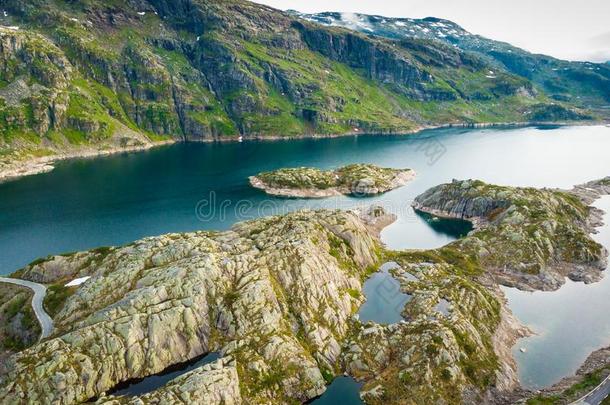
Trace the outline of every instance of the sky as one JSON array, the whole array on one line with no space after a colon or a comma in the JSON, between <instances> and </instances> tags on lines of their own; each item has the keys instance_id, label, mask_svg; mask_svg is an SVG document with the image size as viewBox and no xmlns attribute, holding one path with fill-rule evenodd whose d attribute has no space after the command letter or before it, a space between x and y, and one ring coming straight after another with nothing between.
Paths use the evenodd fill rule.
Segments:
<instances>
[{"instance_id":1,"label":"sky","mask_svg":"<svg viewBox=\"0 0 610 405\"><path fill-rule=\"evenodd\" d=\"M284 10L291 9L309 13L327 11L353 12L398 17L421 18L431 16L448 19L461 25L470 32L494 39L508 42L532 52L545 54L568 60L585 60L598 62L610 60L610 0L417 0L254 0L260 3Z\"/></svg>"}]
</instances>

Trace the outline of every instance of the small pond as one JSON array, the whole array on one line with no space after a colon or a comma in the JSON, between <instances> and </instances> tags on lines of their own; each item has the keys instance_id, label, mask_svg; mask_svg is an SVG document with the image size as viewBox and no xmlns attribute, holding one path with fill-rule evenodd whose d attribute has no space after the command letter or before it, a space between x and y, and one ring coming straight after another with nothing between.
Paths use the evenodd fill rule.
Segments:
<instances>
[{"instance_id":1,"label":"small pond","mask_svg":"<svg viewBox=\"0 0 610 405\"><path fill-rule=\"evenodd\" d=\"M362 405L365 403L360 399L359 392L363 384L358 382L351 377L344 376L340 376L335 378L324 393L319 397L308 403L318 405Z\"/></svg>"},{"instance_id":2,"label":"small pond","mask_svg":"<svg viewBox=\"0 0 610 405\"><path fill-rule=\"evenodd\" d=\"M455 238L460 238L466 236L469 232L473 230L473 226L471 222L466 220L449 218L443 218L437 217L423 211L415 210L416 215L425 221L435 232Z\"/></svg>"},{"instance_id":3,"label":"small pond","mask_svg":"<svg viewBox=\"0 0 610 405\"><path fill-rule=\"evenodd\" d=\"M375 273L364 282L363 290L366 300L358 312L359 318L362 322L373 321L382 324L389 324L398 322L403 319L401 315L405 305L411 298L411 296L402 292L400 288L400 283L388 271L399 266L394 262L389 262L382 265L379 271Z\"/></svg>"}]
</instances>

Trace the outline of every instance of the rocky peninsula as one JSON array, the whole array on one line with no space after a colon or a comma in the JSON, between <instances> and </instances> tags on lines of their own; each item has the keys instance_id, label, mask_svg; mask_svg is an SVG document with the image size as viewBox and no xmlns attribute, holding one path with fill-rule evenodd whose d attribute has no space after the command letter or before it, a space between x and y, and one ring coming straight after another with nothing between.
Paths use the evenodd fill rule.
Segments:
<instances>
[{"instance_id":1,"label":"rocky peninsula","mask_svg":"<svg viewBox=\"0 0 610 405\"><path fill-rule=\"evenodd\" d=\"M103 248L37 260L12 276L61 287L74 278L90 277L85 283L54 295L55 334L9 356L0 377L0 402L68 404L94 400L98 403L183 403L204 398L211 404L289 403L304 402L321 394L334 377L345 373L364 382L360 396L369 404L434 403L498 403L519 390L511 348L517 338L526 334L507 309L497 282L528 288L553 288L560 280L551 264L570 266L569 276L595 281L592 271L604 260L605 250L590 239L592 209L585 202L608 191L609 178L570 191L525 189L490 185L476 181L457 181L431 189L417 199L417 208L463 218L478 218L477 229L463 239L433 250L389 251L380 244L377 232L394 218L378 207L357 211L307 210L235 224L229 231L174 234L146 238L122 247ZM387 325L361 321L355 315L364 300L362 285L368 276L389 260L398 265L390 271L410 300L402 311L403 321ZM108 395L119 383L152 375L210 352L218 352L221 358L180 376L155 391L134 397ZM518 264L527 256L530 268Z\"/></svg>"},{"instance_id":2,"label":"rocky peninsula","mask_svg":"<svg viewBox=\"0 0 610 405\"><path fill-rule=\"evenodd\" d=\"M241 223L224 232L199 232L146 238L123 247L99 249L40 260L18 272L15 276L57 285L77 277L92 276L64 298L54 317L56 328L52 336L7 358L7 372L0 379L0 401L76 403L97 398L98 403L194 400L204 395L213 403L300 403L321 394L333 376L348 373L365 381L363 395L369 403L400 403L415 392L418 400L458 398L463 392L480 399L490 384L506 380L498 371L503 361L496 356L493 343L503 321L502 304L494 292L477 281L469 260L441 250L418 254L385 252L376 235L379 229L393 218L377 206L364 212L327 211L303 211ZM359 322L354 315L364 300L362 282L386 260L396 260L403 269L421 277L419 282L405 281L404 287L413 293L413 305L405 310L405 321L390 326ZM115 397L105 394L120 382L144 377L212 351L221 353L221 360L180 376L161 389L136 398ZM439 314L433 309L441 296L454 302L448 314Z\"/></svg>"},{"instance_id":3,"label":"rocky peninsula","mask_svg":"<svg viewBox=\"0 0 610 405\"><path fill-rule=\"evenodd\" d=\"M607 253L603 246L593 240L590 236L600 224L600 211L588 205L599 196L610 192L610 177L576 187L571 191L560 190L508 187L487 184L477 180L458 180L434 187L417 197L412 204L414 208L437 216L470 220L476 228L468 236L450 244L449 247L471 254L502 284L523 289L555 290L563 285L566 276L575 281L592 282L599 281L605 268Z\"/></svg>"},{"instance_id":4,"label":"rocky peninsula","mask_svg":"<svg viewBox=\"0 0 610 405\"><path fill-rule=\"evenodd\" d=\"M263 172L249 178L250 184L254 187L264 190L267 194L284 197L307 198L321 198L340 195L369 196L386 192L405 185L415 177L415 171L408 169L401 169L383 168L370 164L351 164L335 170L323 170L305 167L295 168L285 168L267 172Z\"/></svg>"}]
</instances>

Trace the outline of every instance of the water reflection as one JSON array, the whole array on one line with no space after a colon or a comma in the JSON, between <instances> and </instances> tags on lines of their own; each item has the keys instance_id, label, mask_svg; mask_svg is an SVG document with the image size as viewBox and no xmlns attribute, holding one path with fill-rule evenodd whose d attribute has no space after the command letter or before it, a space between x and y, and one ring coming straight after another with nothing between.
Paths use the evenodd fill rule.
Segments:
<instances>
[{"instance_id":1,"label":"water reflection","mask_svg":"<svg viewBox=\"0 0 610 405\"><path fill-rule=\"evenodd\" d=\"M466 236L469 232L473 230L473 226L471 222L466 220L447 218L443 218L437 217L423 211L415 210L416 215L423 219L433 230L441 234L456 238L460 238Z\"/></svg>"}]
</instances>

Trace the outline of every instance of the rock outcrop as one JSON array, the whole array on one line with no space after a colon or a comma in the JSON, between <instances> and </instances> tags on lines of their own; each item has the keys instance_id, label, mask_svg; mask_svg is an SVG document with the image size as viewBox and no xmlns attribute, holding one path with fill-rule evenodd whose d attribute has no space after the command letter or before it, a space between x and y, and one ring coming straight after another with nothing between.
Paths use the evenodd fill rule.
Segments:
<instances>
[{"instance_id":1,"label":"rock outcrop","mask_svg":"<svg viewBox=\"0 0 610 405\"><path fill-rule=\"evenodd\" d=\"M205 365L174 379L168 384L152 392L136 397L120 397L106 396L97 400L95 404L116 405L138 405L143 403L152 404L176 405L187 403L203 403L211 405L238 405L243 403L239 388L239 379L235 361L228 357L209 364Z\"/></svg>"},{"instance_id":2,"label":"rock outcrop","mask_svg":"<svg viewBox=\"0 0 610 405\"><path fill-rule=\"evenodd\" d=\"M399 169L383 168L369 164L351 164L338 169L325 171L314 168L303 167L299 168L286 168L268 172L263 172L249 178L250 184L254 187L264 190L267 194L286 197L321 198L345 194L357 196L368 196L383 193L402 186L406 184L415 177L415 172L410 169Z\"/></svg>"},{"instance_id":3,"label":"rock outcrop","mask_svg":"<svg viewBox=\"0 0 610 405\"><path fill-rule=\"evenodd\" d=\"M454 242L450 246L472 254L502 283L520 288L550 290L560 288L566 276L576 281L593 282L599 280L605 267L607 251L590 237L598 215L597 210L587 206L587 200L583 201L574 194L566 191L528 188L502 187L473 180L455 181L434 187L416 198L413 204L414 208L435 215L471 220L476 229L464 239ZM587 186L577 188L585 194Z\"/></svg>"},{"instance_id":4,"label":"rock outcrop","mask_svg":"<svg viewBox=\"0 0 610 405\"><path fill-rule=\"evenodd\" d=\"M7 357L30 346L35 343L40 335L40 327L32 308L30 304L33 296L32 291L27 288L5 283L0 283L0 374L4 374L8 371L5 367Z\"/></svg>"},{"instance_id":5,"label":"rock outcrop","mask_svg":"<svg viewBox=\"0 0 610 405\"><path fill-rule=\"evenodd\" d=\"M481 399L490 386L506 384L493 341L501 321L502 304L493 291L475 279L483 272L465 256L441 250L417 253L395 253L383 251L375 235L394 218L378 207L360 211L304 211L242 223L225 232L201 232L146 238L123 247L100 249L40 260L18 272L17 276L58 284L84 274L92 277L66 297L55 317L55 335L10 357L0 383L0 402L34 403L39 402L73 403L98 397L98 403L174 403L209 396L211 403L281 403L302 402L321 394L332 377L346 372L366 382L363 395L369 403L402 403L412 397L418 402L436 400L455 402L462 396ZM363 301L362 282L385 259L400 263L394 275L414 298L404 309L405 321L394 325L362 324L354 315ZM169 382L166 386L136 398L116 397L105 394L120 382L144 377L211 351L220 352L220 362L202 366ZM447 302L448 308L437 309L440 302Z\"/></svg>"},{"instance_id":6,"label":"rock outcrop","mask_svg":"<svg viewBox=\"0 0 610 405\"><path fill-rule=\"evenodd\" d=\"M321 370L331 373L337 369L342 341L348 332L351 313L361 302L348 292L360 289L365 269L379 261L379 242L354 213L304 211L281 217L272 217L236 225L231 231L220 233L203 232L147 238L122 248L79 254L66 258L68 268L93 276L69 298L55 318L56 335L11 357L9 373L3 377L0 401L73 403L101 395L119 382L156 373L173 364L180 363L207 352L219 350L225 356L232 355L237 365L242 394L253 400L304 401L323 392L325 383ZM22 272L22 277L38 272L32 268L53 272L53 258ZM61 273L73 277L75 272Z\"/></svg>"}]
</instances>

